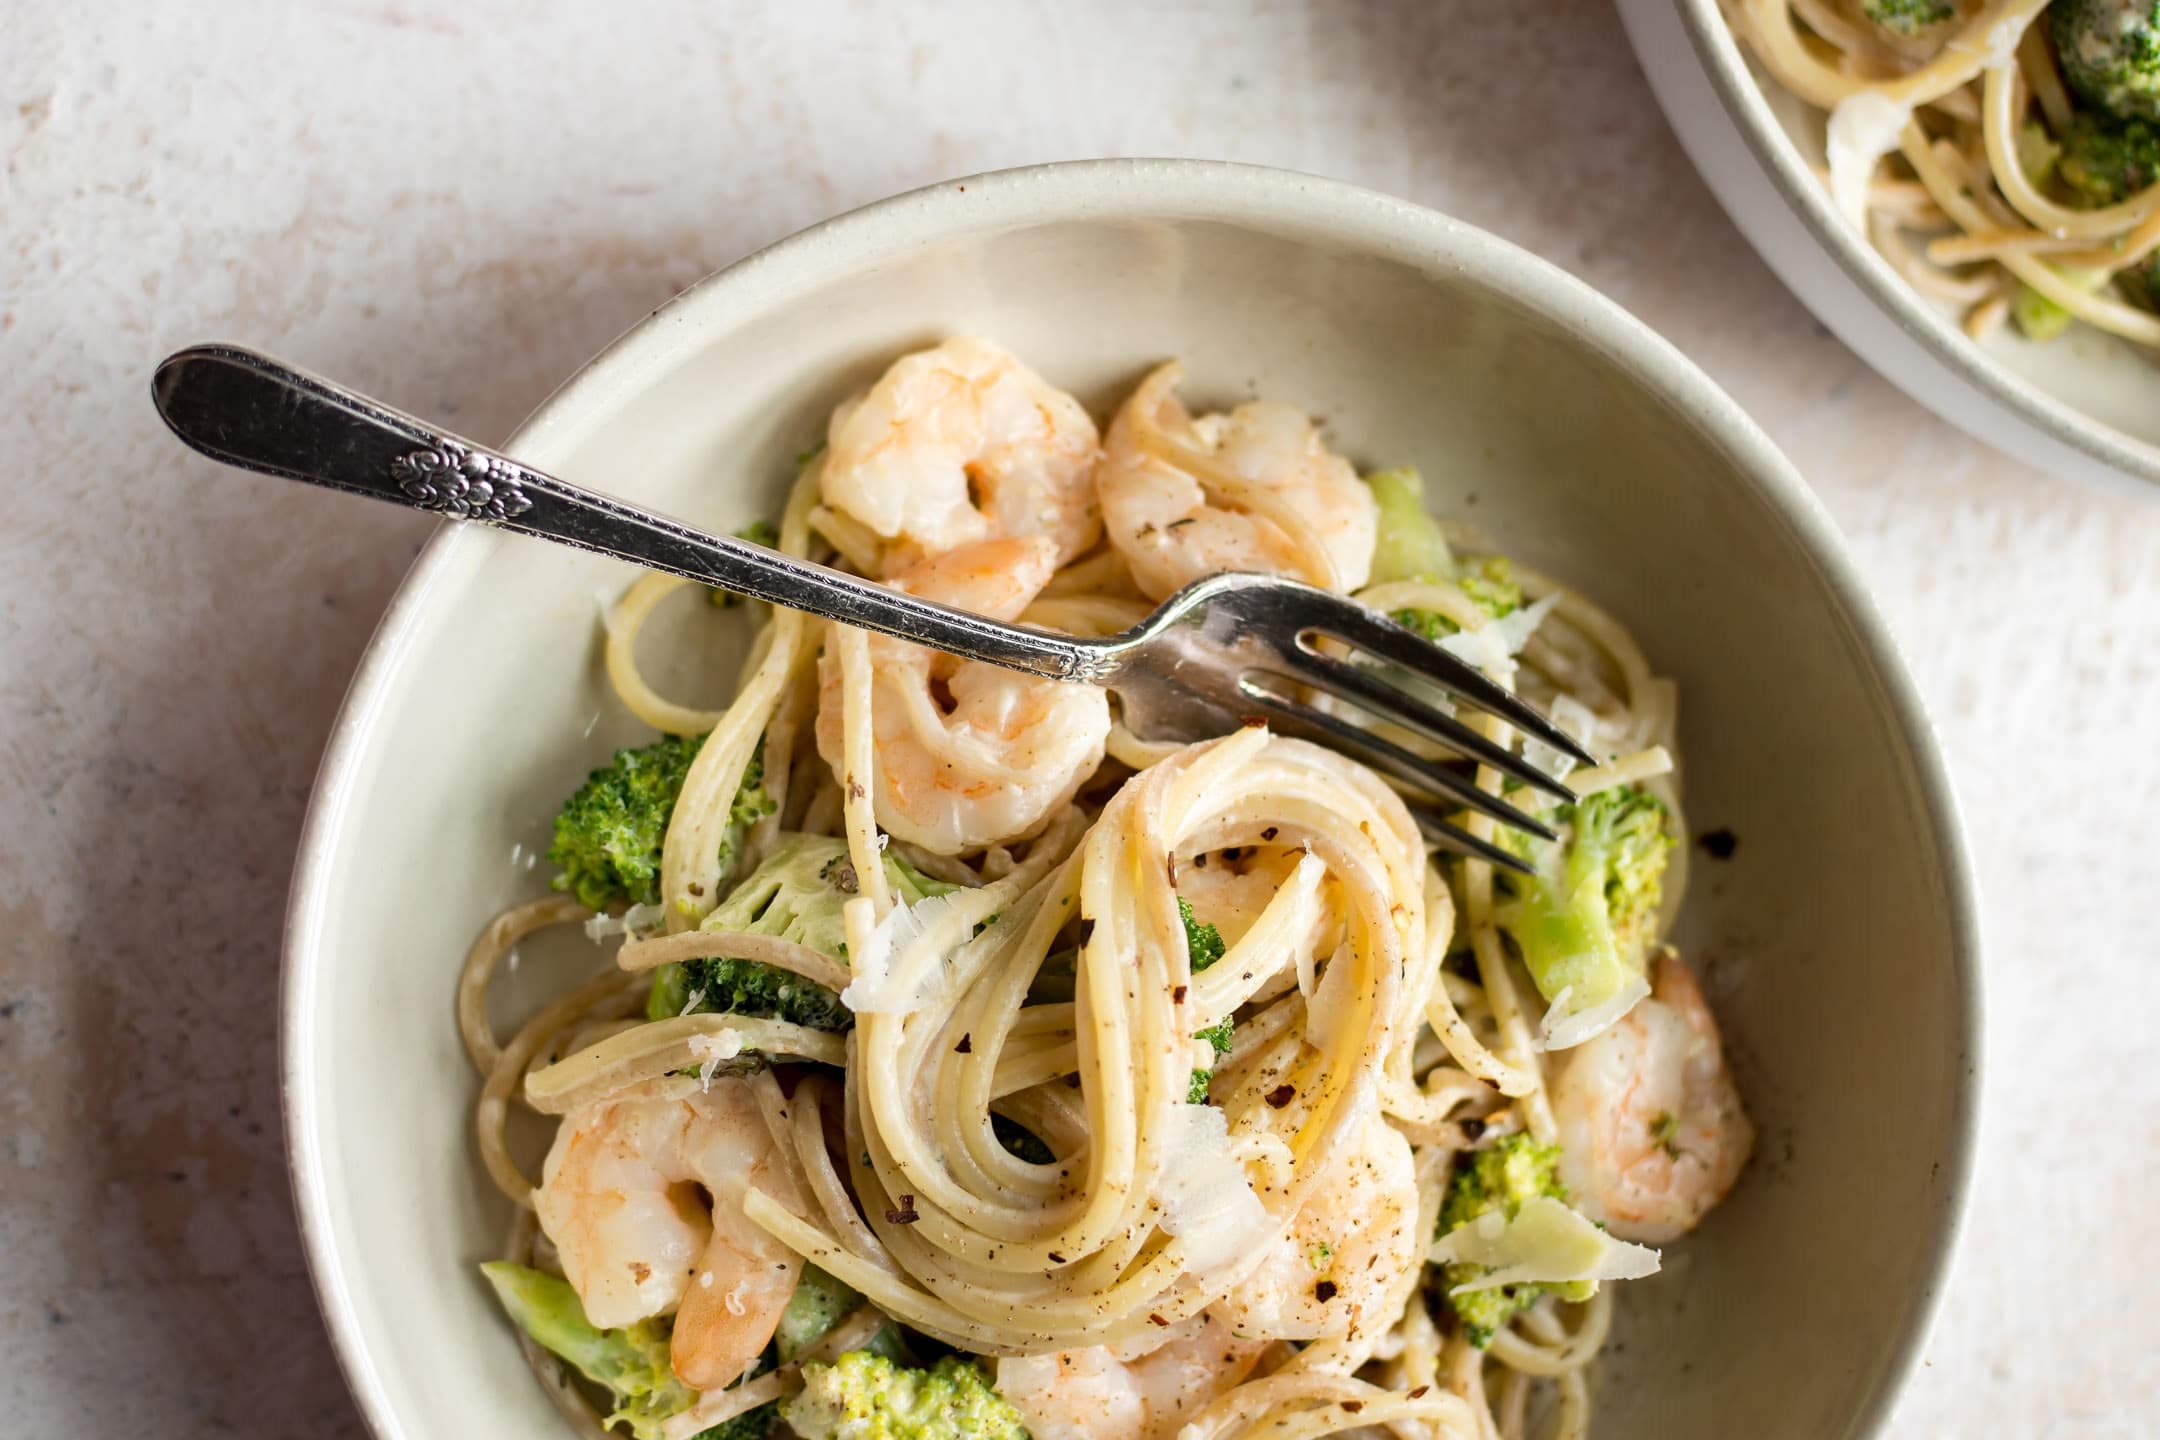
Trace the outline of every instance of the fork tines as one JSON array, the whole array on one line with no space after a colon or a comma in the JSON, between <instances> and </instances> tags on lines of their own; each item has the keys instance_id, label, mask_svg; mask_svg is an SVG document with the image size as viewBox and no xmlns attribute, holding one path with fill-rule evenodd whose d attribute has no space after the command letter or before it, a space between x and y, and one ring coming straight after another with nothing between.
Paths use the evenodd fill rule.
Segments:
<instances>
[{"instance_id":1,"label":"fork tines","mask_svg":"<svg viewBox=\"0 0 2160 1440\"><path fill-rule=\"evenodd\" d=\"M1312 638L1318 634L1338 641L1444 690L1460 704L1490 714L1587 765L1599 763L1578 742L1521 699L1470 664L1384 616L1340 597L1315 592L1307 598L1317 602L1298 638L1295 674L1245 676L1240 688L1278 727L1334 746L1409 785L1550 841L1555 833L1536 818L1477 786L1472 778L1447 763L1423 756L1342 716L1300 702L1256 682L1264 677L1315 689L1401 727L1453 753L1567 802L1577 798L1567 786L1389 677L1387 670L1358 666L1319 651ZM1529 869L1518 857L1444 820L1436 810L1412 806L1413 817L1437 844L1520 872Z\"/></svg>"}]
</instances>

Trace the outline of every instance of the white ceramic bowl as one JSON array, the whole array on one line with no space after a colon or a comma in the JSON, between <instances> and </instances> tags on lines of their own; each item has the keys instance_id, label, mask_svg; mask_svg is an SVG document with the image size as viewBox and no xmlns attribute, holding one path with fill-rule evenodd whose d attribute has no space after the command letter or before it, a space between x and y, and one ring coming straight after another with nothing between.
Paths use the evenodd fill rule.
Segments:
<instances>
[{"instance_id":1,"label":"white ceramic bowl","mask_svg":"<svg viewBox=\"0 0 2160 1440\"><path fill-rule=\"evenodd\" d=\"M1599 1439L1873 1434L1924 1330L1952 1243L1971 1154L1978 1026L1974 919L1963 852L1942 767L1912 688L1822 509L1748 419L1671 346L1558 269L1449 219L1386 197L1299 175L1204 163L1136 161L1063 165L980 177L909 194L812 229L712 277L635 328L544 405L509 446L523 460L718 528L766 514L833 403L904 350L951 331L994 334L1100 412L1157 358L1184 356L1199 401L1267 394L1309 407L1358 461L1421 464L1437 502L1609 604L1682 687L1684 781L1694 821L1740 837L1731 862L1699 864L1679 939L1706 967L1764 1140L1739 1190L1651 1281L1630 1287L1603 1383ZM301 1224L329 1327L366 1416L384 1437L561 1434L472 1266L498 1247L507 1216L468 1148L473 1081L452 1023L453 972L478 926L503 904L542 892L546 872L525 869L559 800L609 748L638 734L609 698L595 656L596 603L630 578L617 564L477 528L445 527L417 564L362 665L324 761L301 850L289 918L284 1001L287 1114ZM518 978L595 958L577 937L531 950Z\"/></svg>"},{"instance_id":2,"label":"white ceramic bowl","mask_svg":"<svg viewBox=\"0 0 2160 1440\"><path fill-rule=\"evenodd\" d=\"M1919 295L1837 211L1812 169L1823 156L1823 118L1754 68L1719 12L1718 0L1617 0L1636 57L1682 146L1746 239L1821 322L1887 379L1948 422L2028 464L2055 474L2151 493L2160 483L2160 365L2149 351L2083 326L2051 343L2035 344L2007 325L1981 344L1965 335L1954 312Z\"/></svg>"}]
</instances>

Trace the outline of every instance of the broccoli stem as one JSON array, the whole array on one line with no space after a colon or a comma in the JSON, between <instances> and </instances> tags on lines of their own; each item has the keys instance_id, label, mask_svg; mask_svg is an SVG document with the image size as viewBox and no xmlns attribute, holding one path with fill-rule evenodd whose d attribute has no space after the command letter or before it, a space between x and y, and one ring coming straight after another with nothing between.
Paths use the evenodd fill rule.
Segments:
<instances>
[{"instance_id":1,"label":"broccoli stem","mask_svg":"<svg viewBox=\"0 0 2160 1440\"><path fill-rule=\"evenodd\" d=\"M600 1329L589 1323L577 1293L567 1280L526 1266L499 1261L480 1266L508 1314L528 1336L615 1396L616 1408L607 1420L625 1422L637 1440L657 1440L660 1421L689 1407L696 1395L675 1376L669 1359L668 1324L649 1320L621 1329Z\"/></svg>"},{"instance_id":2,"label":"broccoli stem","mask_svg":"<svg viewBox=\"0 0 2160 1440\"><path fill-rule=\"evenodd\" d=\"M1425 508L1422 477L1416 469L1405 467L1374 472L1363 477L1379 508L1378 525L1370 576L1370 584L1412 580L1437 583L1448 579L1455 568L1440 525Z\"/></svg>"}]
</instances>

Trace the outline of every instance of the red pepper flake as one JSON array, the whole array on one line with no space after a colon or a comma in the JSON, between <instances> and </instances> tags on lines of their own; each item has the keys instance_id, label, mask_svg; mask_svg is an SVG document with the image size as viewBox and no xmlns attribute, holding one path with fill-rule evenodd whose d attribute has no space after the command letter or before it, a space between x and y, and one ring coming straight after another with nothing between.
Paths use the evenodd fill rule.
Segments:
<instances>
[{"instance_id":1,"label":"red pepper flake","mask_svg":"<svg viewBox=\"0 0 2160 1440\"><path fill-rule=\"evenodd\" d=\"M1314 1290L1315 1298L1323 1304L1332 1300L1338 1291L1338 1286L1331 1280L1322 1280L1317 1283Z\"/></svg>"},{"instance_id":2,"label":"red pepper flake","mask_svg":"<svg viewBox=\"0 0 2160 1440\"><path fill-rule=\"evenodd\" d=\"M898 1208L886 1210L885 1216L889 1223L897 1225L905 1225L917 1223L920 1217L915 1208L915 1195L904 1193L898 1197Z\"/></svg>"},{"instance_id":3,"label":"red pepper flake","mask_svg":"<svg viewBox=\"0 0 2160 1440\"><path fill-rule=\"evenodd\" d=\"M1172 993L1173 1003L1179 1005L1185 1003L1188 993L1188 987L1184 985L1175 986Z\"/></svg>"},{"instance_id":4,"label":"red pepper flake","mask_svg":"<svg viewBox=\"0 0 2160 1440\"><path fill-rule=\"evenodd\" d=\"M964 1033L955 1046L955 1053L962 1054L968 1054L972 1052L971 1033Z\"/></svg>"},{"instance_id":5,"label":"red pepper flake","mask_svg":"<svg viewBox=\"0 0 2160 1440\"><path fill-rule=\"evenodd\" d=\"M1280 1109L1288 1105L1297 1095L1294 1085L1286 1083L1268 1092L1264 1098L1272 1108Z\"/></svg>"},{"instance_id":6,"label":"red pepper flake","mask_svg":"<svg viewBox=\"0 0 2160 1440\"><path fill-rule=\"evenodd\" d=\"M1347 1414L1356 1414L1361 1412L1364 1407L1364 1401L1352 1399L1340 1402L1342 1411Z\"/></svg>"},{"instance_id":7,"label":"red pepper flake","mask_svg":"<svg viewBox=\"0 0 2160 1440\"><path fill-rule=\"evenodd\" d=\"M687 885L688 893L695 897L701 897L706 893L702 883L693 881Z\"/></svg>"},{"instance_id":8,"label":"red pepper flake","mask_svg":"<svg viewBox=\"0 0 2160 1440\"><path fill-rule=\"evenodd\" d=\"M1151 1312L1148 1318L1151 1323L1159 1327L1168 1327L1172 1322L1158 1313Z\"/></svg>"},{"instance_id":9,"label":"red pepper flake","mask_svg":"<svg viewBox=\"0 0 2160 1440\"><path fill-rule=\"evenodd\" d=\"M1421 1398L1429 1392L1430 1387L1426 1385L1420 1385L1407 1392L1407 1398L1413 1400Z\"/></svg>"}]
</instances>

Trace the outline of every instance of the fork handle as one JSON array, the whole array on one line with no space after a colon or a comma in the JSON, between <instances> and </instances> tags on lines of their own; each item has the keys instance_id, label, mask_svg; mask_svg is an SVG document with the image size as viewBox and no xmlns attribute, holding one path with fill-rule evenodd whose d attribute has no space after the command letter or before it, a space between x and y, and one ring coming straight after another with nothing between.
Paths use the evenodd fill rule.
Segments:
<instances>
[{"instance_id":1,"label":"fork handle","mask_svg":"<svg viewBox=\"0 0 2160 1440\"><path fill-rule=\"evenodd\" d=\"M595 551L762 601L819 615L961 656L1058 680L1101 680L1110 668L1109 646L1001 623L916 597L740 539L712 534L553 477L330 382L244 348L208 344L179 351L161 363L153 379L153 398L166 424L189 446L224 463Z\"/></svg>"}]
</instances>

